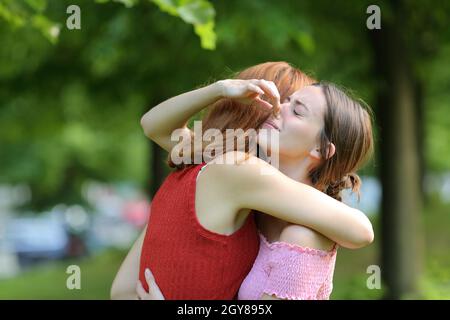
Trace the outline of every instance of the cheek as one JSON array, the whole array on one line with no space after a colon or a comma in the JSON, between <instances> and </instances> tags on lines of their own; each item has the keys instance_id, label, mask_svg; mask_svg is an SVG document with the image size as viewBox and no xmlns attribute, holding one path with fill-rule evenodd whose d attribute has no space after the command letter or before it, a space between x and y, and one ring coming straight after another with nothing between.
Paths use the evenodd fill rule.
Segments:
<instances>
[{"instance_id":1,"label":"cheek","mask_svg":"<svg viewBox=\"0 0 450 320\"><path fill-rule=\"evenodd\" d=\"M310 149L314 147L315 139L315 132L311 126L304 122L297 122L285 127L285 129L280 136L280 152L288 153L290 156L300 155L311 150Z\"/></svg>"}]
</instances>

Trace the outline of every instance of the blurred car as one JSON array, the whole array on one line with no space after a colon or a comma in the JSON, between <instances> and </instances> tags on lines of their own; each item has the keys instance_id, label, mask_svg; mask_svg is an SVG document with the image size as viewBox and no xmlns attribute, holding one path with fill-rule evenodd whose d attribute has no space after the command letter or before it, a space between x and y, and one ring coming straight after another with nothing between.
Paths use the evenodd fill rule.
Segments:
<instances>
[{"instance_id":1,"label":"blurred car","mask_svg":"<svg viewBox=\"0 0 450 320\"><path fill-rule=\"evenodd\" d=\"M6 229L6 238L17 255L21 266L26 266L38 261L63 258L66 254L66 249L69 241L64 222L61 218L54 214L50 213L35 216L17 217L11 219Z\"/></svg>"}]
</instances>

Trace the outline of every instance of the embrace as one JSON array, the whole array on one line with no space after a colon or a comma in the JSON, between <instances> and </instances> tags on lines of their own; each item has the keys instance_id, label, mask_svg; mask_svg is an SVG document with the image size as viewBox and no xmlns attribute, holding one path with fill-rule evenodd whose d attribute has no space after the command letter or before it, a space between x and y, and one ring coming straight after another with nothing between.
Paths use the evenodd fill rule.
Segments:
<instances>
[{"instance_id":1,"label":"embrace","mask_svg":"<svg viewBox=\"0 0 450 320\"><path fill-rule=\"evenodd\" d=\"M112 299L217 299L221 300L296 299L329 299L333 286L333 276L338 247L356 249L369 245L374 239L372 226L365 214L342 203L341 194L345 188L358 193L361 182L356 173L373 153L372 112L362 101L354 98L334 84L315 80L286 62L267 62L243 70L232 79L225 79L169 99L154 107L142 117L141 122L145 135L169 152L168 165L175 169L166 179L152 200L150 221L125 258L112 285L111 294ZM202 128L208 138L195 143L197 133L187 128L187 121L207 106L209 111L202 120ZM244 133L230 138L226 131L230 129ZM181 148L177 139L182 136L190 137Z\"/></svg>"}]
</instances>

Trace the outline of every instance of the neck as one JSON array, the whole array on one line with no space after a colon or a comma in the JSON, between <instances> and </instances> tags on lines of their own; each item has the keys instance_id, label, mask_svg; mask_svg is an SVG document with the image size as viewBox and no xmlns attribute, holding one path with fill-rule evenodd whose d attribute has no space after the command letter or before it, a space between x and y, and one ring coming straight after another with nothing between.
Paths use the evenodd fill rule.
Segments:
<instances>
[{"instance_id":1,"label":"neck","mask_svg":"<svg viewBox=\"0 0 450 320\"><path fill-rule=\"evenodd\" d=\"M308 156L301 158L297 158L279 157L279 171L292 179L303 183L312 186L312 183L308 173L312 167L311 161ZM267 157L264 152L258 154L258 157L266 161L268 161Z\"/></svg>"},{"instance_id":2,"label":"neck","mask_svg":"<svg viewBox=\"0 0 450 320\"><path fill-rule=\"evenodd\" d=\"M311 163L308 156L301 159L295 158L297 159L293 159L279 158L279 169L282 173L291 178L295 180L312 186L312 183L308 173L311 167Z\"/></svg>"},{"instance_id":3,"label":"neck","mask_svg":"<svg viewBox=\"0 0 450 320\"><path fill-rule=\"evenodd\" d=\"M311 167L311 162L308 157L302 158L291 159L283 157L280 157L279 162L279 171L294 180L308 185L313 186L308 174L309 170ZM265 214L263 215L257 215L257 224L260 231L271 241L275 241L279 240L279 236L283 230L289 223L280 219ZM266 157L262 157L263 159L267 161Z\"/></svg>"}]
</instances>

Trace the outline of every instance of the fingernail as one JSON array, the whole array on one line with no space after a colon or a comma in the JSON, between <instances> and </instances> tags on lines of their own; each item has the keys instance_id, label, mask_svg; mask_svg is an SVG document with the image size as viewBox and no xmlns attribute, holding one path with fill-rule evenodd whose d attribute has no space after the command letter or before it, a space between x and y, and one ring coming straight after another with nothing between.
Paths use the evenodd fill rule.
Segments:
<instances>
[{"instance_id":1,"label":"fingernail","mask_svg":"<svg viewBox=\"0 0 450 320\"><path fill-rule=\"evenodd\" d=\"M149 278L151 277L151 273L149 269L147 269L149 268L145 269L145 275L148 279Z\"/></svg>"}]
</instances>

